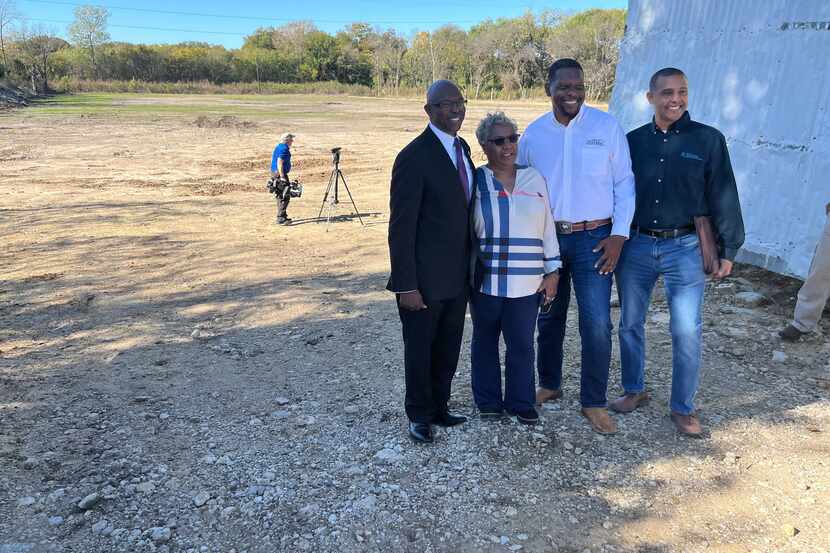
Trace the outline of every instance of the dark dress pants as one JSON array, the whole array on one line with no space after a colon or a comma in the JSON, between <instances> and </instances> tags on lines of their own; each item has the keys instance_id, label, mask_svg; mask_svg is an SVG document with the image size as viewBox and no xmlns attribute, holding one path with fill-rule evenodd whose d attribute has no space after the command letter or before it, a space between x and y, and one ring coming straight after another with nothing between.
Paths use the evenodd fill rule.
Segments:
<instances>
[{"instance_id":1,"label":"dark dress pants","mask_svg":"<svg viewBox=\"0 0 830 553\"><path fill-rule=\"evenodd\" d=\"M451 388L451 382L456 370L463 334L467 302L466 292L456 298L446 300L425 302L428 309L410 311L399 307L404 346L406 384L405 409L410 422L431 423L435 415L447 409Z\"/></svg>"}]
</instances>

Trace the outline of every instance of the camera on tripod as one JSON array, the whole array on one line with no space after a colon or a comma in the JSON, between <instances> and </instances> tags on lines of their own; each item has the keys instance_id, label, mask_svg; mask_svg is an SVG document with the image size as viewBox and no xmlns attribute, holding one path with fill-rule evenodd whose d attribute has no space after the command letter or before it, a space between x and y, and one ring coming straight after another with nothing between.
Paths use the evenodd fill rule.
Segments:
<instances>
[{"instance_id":1,"label":"camera on tripod","mask_svg":"<svg viewBox=\"0 0 830 553\"><path fill-rule=\"evenodd\" d=\"M321 220L324 208L328 207L328 213L325 219L329 223L332 219L332 214L335 207L339 202L339 192L338 187L341 181L348 195L356 216L363 226L363 220L351 194L345 178L339 166L342 147L334 147L330 149L332 157L333 168L323 198L318 215L318 221Z\"/></svg>"}]
</instances>

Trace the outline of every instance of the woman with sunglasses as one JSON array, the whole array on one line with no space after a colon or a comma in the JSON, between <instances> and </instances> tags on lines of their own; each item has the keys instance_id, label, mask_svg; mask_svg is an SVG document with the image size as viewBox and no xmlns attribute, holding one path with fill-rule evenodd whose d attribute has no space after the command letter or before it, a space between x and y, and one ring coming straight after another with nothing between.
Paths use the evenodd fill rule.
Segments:
<instances>
[{"instance_id":1,"label":"woman with sunglasses","mask_svg":"<svg viewBox=\"0 0 830 553\"><path fill-rule=\"evenodd\" d=\"M516 165L518 133L516 123L501 112L488 114L479 124L476 136L489 162L475 171L472 219L474 244L473 257L473 286L470 304L473 323L472 352L472 386L474 399L483 419L498 419L506 412L524 424L535 424L539 417L535 409L534 356L533 336L539 307L548 308L556 293L558 281L559 251L545 180L535 169ZM505 394L502 394L499 341L502 335L506 345L505 368Z\"/></svg>"}]
</instances>

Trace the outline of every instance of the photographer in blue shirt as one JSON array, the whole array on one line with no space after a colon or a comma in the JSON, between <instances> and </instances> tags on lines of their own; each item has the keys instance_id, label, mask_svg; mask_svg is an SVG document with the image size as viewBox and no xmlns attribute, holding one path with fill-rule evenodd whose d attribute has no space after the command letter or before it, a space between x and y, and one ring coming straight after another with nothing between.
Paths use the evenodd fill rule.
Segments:
<instances>
[{"instance_id":1,"label":"photographer in blue shirt","mask_svg":"<svg viewBox=\"0 0 830 553\"><path fill-rule=\"evenodd\" d=\"M276 187L277 213L276 223L282 225L290 223L291 219L287 217L287 208L290 200L289 187L289 180L288 176L291 168L291 155L290 148L293 143L294 135L290 133L284 133L281 137L273 153L271 167L271 175Z\"/></svg>"}]
</instances>

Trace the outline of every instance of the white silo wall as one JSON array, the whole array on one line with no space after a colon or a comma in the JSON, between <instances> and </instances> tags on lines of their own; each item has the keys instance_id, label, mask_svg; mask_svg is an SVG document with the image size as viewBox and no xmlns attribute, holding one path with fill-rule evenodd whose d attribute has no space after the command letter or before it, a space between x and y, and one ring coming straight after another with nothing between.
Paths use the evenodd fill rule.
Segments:
<instances>
[{"instance_id":1,"label":"white silo wall","mask_svg":"<svg viewBox=\"0 0 830 553\"><path fill-rule=\"evenodd\" d=\"M661 67L674 66L686 72L690 85L689 111L693 119L714 126L726 135L741 197L747 238L738 259L784 274L805 277L825 218L825 207L830 198L830 0L631 0L610 109L627 132L649 121L652 113L645 97L650 75Z\"/></svg>"}]
</instances>

